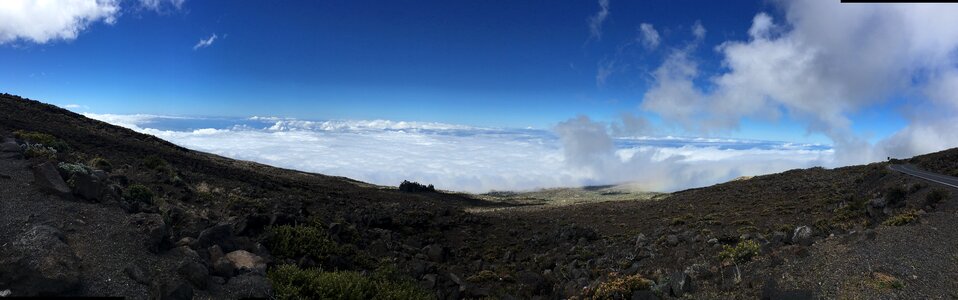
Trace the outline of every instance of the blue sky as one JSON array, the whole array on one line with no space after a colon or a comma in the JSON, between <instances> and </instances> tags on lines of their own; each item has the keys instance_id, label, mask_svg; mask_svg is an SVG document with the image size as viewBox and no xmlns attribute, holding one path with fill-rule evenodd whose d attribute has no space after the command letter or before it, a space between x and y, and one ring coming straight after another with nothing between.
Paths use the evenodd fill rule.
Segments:
<instances>
[{"instance_id":1,"label":"blue sky","mask_svg":"<svg viewBox=\"0 0 958 300\"><path fill-rule=\"evenodd\" d=\"M640 180L633 170L658 167L676 181L649 185L661 188L688 187L748 175L813 165L838 166L879 161L888 156L903 157L958 147L958 6L935 4L843 4L838 1L638 1L611 0L553 1L282 1L108 0L8 0L0 2L0 91L48 102L198 149L229 156L294 167L299 157L273 157L293 136L303 138L308 155L327 155L326 148L357 153L342 160L368 163L367 169L347 169L315 162L310 170L387 183L417 170L394 169L384 157L452 151L431 173L416 175L465 188L518 188ZM362 125L360 131L345 133L307 122L329 120ZM701 138L724 137L749 141L734 149L700 143ZM264 128L245 128L251 116L273 116ZM631 137L661 137L670 143L634 143ZM389 149L374 149L369 141L400 142ZM490 134L489 128L533 129ZM523 166L513 174L495 175L513 166ZM457 175L452 164L475 172ZM550 166L535 171L529 160ZM503 178L528 178L521 185ZM274 141L243 148L236 144ZM826 148L790 144L824 143ZM454 135L429 128L453 128ZM527 151L513 156L512 145ZM192 128L190 124L207 124L211 128ZM490 156L472 158L486 150Z\"/></svg>"},{"instance_id":2,"label":"blue sky","mask_svg":"<svg viewBox=\"0 0 958 300\"><path fill-rule=\"evenodd\" d=\"M670 47L680 47L692 39L690 27L699 21L709 32L697 53L702 56L702 69L721 69L718 54L711 48L726 40L744 40L755 12L777 10L762 1L611 1L607 18L601 23L601 38L590 35L589 19L601 9L595 1L571 1L558 4L552 1L292 1L278 5L263 1L187 1L178 8L169 3L152 10L132 1L124 1L115 23L93 22L74 39L38 43L23 39L0 46L0 64L7 70L0 74L0 90L58 104L76 104L91 112L223 116L273 115L312 119L384 119L450 122L486 126L548 128L561 121L581 114L609 122L624 112L643 114L637 107L651 80L649 73L656 68ZM738 131L730 130L719 135L766 139L830 142L821 135L806 135L803 125L786 122L746 122ZM661 48L651 51L638 43L640 23L652 23L661 36ZM616 70L602 85L595 80L600 65L616 60ZM212 45L194 50L197 41L216 35ZM883 136L898 128L882 128L874 135Z\"/></svg>"}]
</instances>

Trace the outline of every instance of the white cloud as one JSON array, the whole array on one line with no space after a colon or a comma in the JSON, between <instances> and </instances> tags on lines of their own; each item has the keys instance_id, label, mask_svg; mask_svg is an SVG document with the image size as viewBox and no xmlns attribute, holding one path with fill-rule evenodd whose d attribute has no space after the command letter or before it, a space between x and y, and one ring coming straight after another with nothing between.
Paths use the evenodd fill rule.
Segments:
<instances>
[{"instance_id":1,"label":"white cloud","mask_svg":"<svg viewBox=\"0 0 958 300\"><path fill-rule=\"evenodd\" d=\"M2 0L0 4L0 44L9 43L19 40L28 41L40 44L55 40L72 40L77 38L78 34L94 23L101 22L108 24L114 24L120 9L118 0Z\"/></svg>"},{"instance_id":2,"label":"white cloud","mask_svg":"<svg viewBox=\"0 0 958 300\"><path fill-rule=\"evenodd\" d=\"M493 190L522 190L543 187L574 186L639 181L638 186L652 190L671 190L720 182L744 175L752 175L811 165L830 156L830 149L782 143L720 139L694 139L670 137L643 137L611 138L605 125L582 118L563 123L555 133L539 130L481 128L443 123L372 120L308 121L284 118L260 117L236 121L237 126L207 127L196 123L202 120L143 115L110 115L86 114L86 116L154 135L185 147L239 159L255 161L276 166L351 178L383 185L395 185L406 179L434 184L443 189L477 192ZM192 124L196 127L171 127L170 123ZM675 171L675 178L660 175L662 171Z\"/></svg>"},{"instance_id":3,"label":"white cloud","mask_svg":"<svg viewBox=\"0 0 958 300\"><path fill-rule=\"evenodd\" d=\"M158 12L163 12L169 7L175 10L181 9L186 0L138 0L142 8L152 10Z\"/></svg>"},{"instance_id":4,"label":"white cloud","mask_svg":"<svg viewBox=\"0 0 958 300\"><path fill-rule=\"evenodd\" d=\"M654 29L653 25L646 23L641 23L639 28L640 32L640 39L643 44L646 48L653 49L657 47L660 43L660 36L658 32Z\"/></svg>"},{"instance_id":5,"label":"white cloud","mask_svg":"<svg viewBox=\"0 0 958 300\"><path fill-rule=\"evenodd\" d=\"M596 14L589 18L590 39L601 40L602 32L602 26L605 20L609 14L609 0L598 0L598 2L600 9Z\"/></svg>"},{"instance_id":6,"label":"white cloud","mask_svg":"<svg viewBox=\"0 0 958 300\"><path fill-rule=\"evenodd\" d=\"M701 21L697 21L693 24L692 29L692 33L694 37L698 40L704 39L705 35L706 35L707 31L703 25L702 26Z\"/></svg>"},{"instance_id":7,"label":"white cloud","mask_svg":"<svg viewBox=\"0 0 958 300\"><path fill-rule=\"evenodd\" d=\"M213 44L216 39L217 39L217 35L214 33L209 37L205 39L200 39L197 44L194 45L193 50L197 50L198 49L207 47Z\"/></svg>"},{"instance_id":8,"label":"white cloud","mask_svg":"<svg viewBox=\"0 0 958 300\"><path fill-rule=\"evenodd\" d=\"M653 88L645 94L642 107L693 130L711 131L734 129L744 117L774 120L783 114L806 123L810 132L822 132L833 140L838 164L861 163L881 159L886 155L906 156L958 146L958 138L939 125L955 119L958 114L952 94L955 70L958 65L958 7L932 4L902 5L846 5L830 1L783 1L785 17L779 23L770 15L761 12L754 17L747 41L728 41L717 47L725 70L717 74L699 74L686 49L680 49L666 60L656 73ZM912 124L888 140L871 145L852 131L850 116L861 109L881 104L900 96L909 99L906 106L923 107L925 116L912 118ZM696 80L708 81L707 89L692 83ZM939 142L920 141L935 136Z\"/></svg>"}]
</instances>

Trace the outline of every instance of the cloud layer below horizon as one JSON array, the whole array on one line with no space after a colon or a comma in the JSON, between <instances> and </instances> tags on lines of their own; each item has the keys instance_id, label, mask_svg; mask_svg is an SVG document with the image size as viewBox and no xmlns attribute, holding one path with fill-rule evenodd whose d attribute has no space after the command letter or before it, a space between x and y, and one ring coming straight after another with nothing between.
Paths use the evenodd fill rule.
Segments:
<instances>
[{"instance_id":1,"label":"cloud layer below horizon","mask_svg":"<svg viewBox=\"0 0 958 300\"><path fill-rule=\"evenodd\" d=\"M611 137L605 124L593 122L584 117L561 123L554 131L527 129L497 129L438 123L389 121L385 120L361 121L309 121L283 118L255 117L244 119L219 119L185 118L144 115L87 114L86 116L156 136L185 147L238 159L254 161L275 166L351 178L381 185L395 185L406 179L433 184L442 189L473 192L486 192L492 190L527 190L541 188L634 182L643 190L668 191L723 182L740 176L755 175L825 164L831 160L831 147L821 145L730 139L663 137Z\"/></svg>"}]
</instances>

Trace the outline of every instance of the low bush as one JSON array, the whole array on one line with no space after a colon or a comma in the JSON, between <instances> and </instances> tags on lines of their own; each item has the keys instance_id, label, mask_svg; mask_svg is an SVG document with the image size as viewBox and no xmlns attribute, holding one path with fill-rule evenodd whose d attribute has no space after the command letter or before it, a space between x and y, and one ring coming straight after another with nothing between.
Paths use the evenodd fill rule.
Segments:
<instances>
[{"instance_id":1,"label":"low bush","mask_svg":"<svg viewBox=\"0 0 958 300\"><path fill-rule=\"evenodd\" d=\"M349 271L341 271L327 272L320 269L301 269L292 265L281 265L271 270L267 275L273 287L274 295L277 299L431 299L432 297L429 293L421 289L415 282L400 277L394 272L378 270L368 277L357 272Z\"/></svg>"},{"instance_id":2,"label":"low bush","mask_svg":"<svg viewBox=\"0 0 958 300\"><path fill-rule=\"evenodd\" d=\"M903 187L899 186L895 186L887 190L884 197L887 202L889 206L895 206L900 203L904 202L907 196L907 191Z\"/></svg>"},{"instance_id":3,"label":"low bush","mask_svg":"<svg viewBox=\"0 0 958 300\"><path fill-rule=\"evenodd\" d=\"M412 182L405 180L399 185L399 190L405 192L417 193L424 192L435 192L435 188L432 184L426 185L421 184L417 182Z\"/></svg>"},{"instance_id":4,"label":"low bush","mask_svg":"<svg viewBox=\"0 0 958 300\"><path fill-rule=\"evenodd\" d=\"M124 193L124 198L129 202L137 202L149 204L152 204L154 195L152 191L144 185L140 184L133 184L126 189Z\"/></svg>"},{"instance_id":5,"label":"low bush","mask_svg":"<svg viewBox=\"0 0 958 300\"><path fill-rule=\"evenodd\" d=\"M160 171L168 169L168 162L158 156L154 155L150 155L144 159L143 163L147 168Z\"/></svg>"},{"instance_id":6,"label":"low bush","mask_svg":"<svg viewBox=\"0 0 958 300\"><path fill-rule=\"evenodd\" d=\"M58 168L64 171L69 174L78 174L76 173L85 174L89 174L90 172L89 168L85 165L77 163L68 163L62 162L58 164Z\"/></svg>"},{"instance_id":7,"label":"low bush","mask_svg":"<svg viewBox=\"0 0 958 300\"><path fill-rule=\"evenodd\" d=\"M639 275L620 276L614 273L609 275L609 280L601 283L595 290L593 295L593 299L630 299L634 291L645 290L650 289L654 282Z\"/></svg>"},{"instance_id":8,"label":"low bush","mask_svg":"<svg viewBox=\"0 0 958 300\"><path fill-rule=\"evenodd\" d=\"M917 220L918 216L918 212L913 210L909 210L911 211L906 211L899 214L891 217L885 220L882 224L889 226L900 226L908 224Z\"/></svg>"},{"instance_id":9,"label":"low bush","mask_svg":"<svg viewBox=\"0 0 958 300\"><path fill-rule=\"evenodd\" d=\"M737 263L742 263L750 261L753 257L758 256L760 247L759 243L753 240L746 240L738 242L735 246L723 245L723 249L719 254L719 258Z\"/></svg>"},{"instance_id":10,"label":"low bush","mask_svg":"<svg viewBox=\"0 0 958 300\"><path fill-rule=\"evenodd\" d=\"M288 258L297 259L301 257L306 256L319 261L324 261L331 255L340 255L344 250L338 244L330 239L325 230L317 226L301 225L283 225L270 228L272 235L269 241L270 249L275 256L282 258Z\"/></svg>"},{"instance_id":11,"label":"low bush","mask_svg":"<svg viewBox=\"0 0 958 300\"><path fill-rule=\"evenodd\" d=\"M950 192L940 189L934 189L926 195L926 204L933 205L938 203L950 197Z\"/></svg>"},{"instance_id":12,"label":"low bush","mask_svg":"<svg viewBox=\"0 0 958 300\"><path fill-rule=\"evenodd\" d=\"M51 147L47 147L41 144L28 144L30 143L24 145L24 156L27 158L36 158L51 161L56 160L57 156L57 150Z\"/></svg>"},{"instance_id":13,"label":"low bush","mask_svg":"<svg viewBox=\"0 0 958 300\"><path fill-rule=\"evenodd\" d=\"M95 157L88 162L88 165L96 169L103 170L108 172L112 171L112 165L109 161L104 158L100 157Z\"/></svg>"},{"instance_id":14,"label":"low bush","mask_svg":"<svg viewBox=\"0 0 958 300\"><path fill-rule=\"evenodd\" d=\"M22 140L27 141L28 144L41 144L48 147L52 148L59 152L66 152L70 150L70 148L68 144L62 140L52 135L44 133L28 131L19 130L14 132L15 137Z\"/></svg>"}]
</instances>

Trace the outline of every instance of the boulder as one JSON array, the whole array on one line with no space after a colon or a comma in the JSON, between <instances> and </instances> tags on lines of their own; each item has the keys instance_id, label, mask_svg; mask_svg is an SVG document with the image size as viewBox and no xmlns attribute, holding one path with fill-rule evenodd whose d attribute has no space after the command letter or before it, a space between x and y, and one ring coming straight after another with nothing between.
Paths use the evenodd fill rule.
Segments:
<instances>
[{"instance_id":1,"label":"boulder","mask_svg":"<svg viewBox=\"0 0 958 300\"><path fill-rule=\"evenodd\" d=\"M659 298L653 291L649 290L637 290L639 291L634 291L631 296L631 300L659 300Z\"/></svg>"},{"instance_id":2,"label":"boulder","mask_svg":"<svg viewBox=\"0 0 958 300\"><path fill-rule=\"evenodd\" d=\"M197 239L198 246L202 248L207 248L214 245L218 245L224 252L230 252L238 249L234 236L232 232L232 227L228 224L219 224L201 231Z\"/></svg>"},{"instance_id":3,"label":"boulder","mask_svg":"<svg viewBox=\"0 0 958 300\"><path fill-rule=\"evenodd\" d=\"M213 262L213 274L219 276L228 278L233 276L236 274L236 270L232 262L225 258L226 257L221 257Z\"/></svg>"},{"instance_id":4,"label":"boulder","mask_svg":"<svg viewBox=\"0 0 958 300\"><path fill-rule=\"evenodd\" d=\"M427 246L422 249L423 253L432 261L437 262L441 262L445 260L446 253L445 249L441 246L436 244L432 244Z\"/></svg>"},{"instance_id":5,"label":"boulder","mask_svg":"<svg viewBox=\"0 0 958 300\"><path fill-rule=\"evenodd\" d=\"M238 250L226 254L224 258L229 261L234 269L240 272L256 272L265 274L266 264L262 258L254 254L244 250Z\"/></svg>"},{"instance_id":6,"label":"boulder","mask_svg":"<svg viewBox=\"0 0 958 300\"><path fill-rule=\"evenodd\" d=\"M205 289L208 287L210 276L208 269L204 265L194 261L186 261L177 268L177 272L187 281L191 283L195 287L201 289Z\"/></svg>"},{"instance_id":7,"label":"boulder","mask_svg":"<svg viewBox=\"0 0 958 300\"><path fill-rule=\"evenodd\" d=\"M138 227L140 231L147 235L145 244L149 251L153 253L157 253L165 247L167 247L169 235L169 229L162 216L157 214L138 213L133 218L133 223Z\"/></svg>"},{"instance_id":8,"label":"boulder","mask_svg":"<svg viewBox=\"0 0 958 300\"><path fill-rule=\"evenodd\" d=\"M35 184L41 189L39 190L63 197L70 197L71 191L69 187L60 175L59 172L54 164L50 162L46 162L33 167L34 179Z\"/></svg>"},{"instance_id":9,"label":"boulder","mask_svg":"<svg viewBox=\"0 0 958 300\"><path fill-rule=\"evenodd\" d=\"M792 243L807 246L811 245L813 242L812 233L813 233L812 229L808 226L798 226L794 231L792 239Z\"/></svg>"},{"instance_id":10,"label":"boulder","mask_svg":"<svg viewBox=\"0 0 958 300\"><path fill-rule=\"evenodd\" d=\"M687 293L692 292L693 288L692 283L692 279L690 275L684 272L675 272L670 276L669 287L671 295L677 297L681 297Z\"/></svg>"},{"instance_id":11,"label":"boulder","mask_svg":"<svg viewBox=\"0 0 958 300\"><path fill-rule=\"evenodd\" d=\"M543 293L547 286L545 278L539 274L535 272L529 271L520 271L517 275L517 280L520 285L520 290L527 293L527 295L539 295Z\"/></svg>"},{"instance_id":12,"label":"boulder","mask_svg":"<svg viewBox=\"0 0 958 300\"><path fill-rule=\"evenodd\" d=\"M22 148L15 142L11 141L6 141L2 143L0 143L0 152L13 153L17 153L22 152Z\"/></svg>"},{"instance_id":13,"label":"boulder","mask_svg":"<svg viewBox=\"0 0 958 300\"><path fill-rule=\"evenodd\" d=\"M5 281L4 287L8 287L19 295L30 296L57 295L66 293L80 288L80 262L70 246L65 243L63 234L57 229L46 225L39 225L32 228L15 240L12 244L0 249L3 255L0 259L0 280Z\"/></svg>"},{"instance_id":14,"label":"boulder","mask_svg":"<svg viewBox=\"0 0 958 300\"><path fill-rule=\"evenodd\" d=\"M131 279L136 282L142 284L149 284L152 280L152 275L150 272L136 264L131 264L124 268L124 273Z\"/></svg>"},{"instance_id":15,"label":"boulder","mask_svg":"<svg viewBox=\"0 0 958 300\"><path fill-rule=\"evenodd\" d=\"M94 201L99 201L103 199L102 195L107 186L105 180L102 180L93 174L79 172L74 174L73 175L71 181L74 189L74 193L84 199Z\"/></svg>"}]
</instances>

